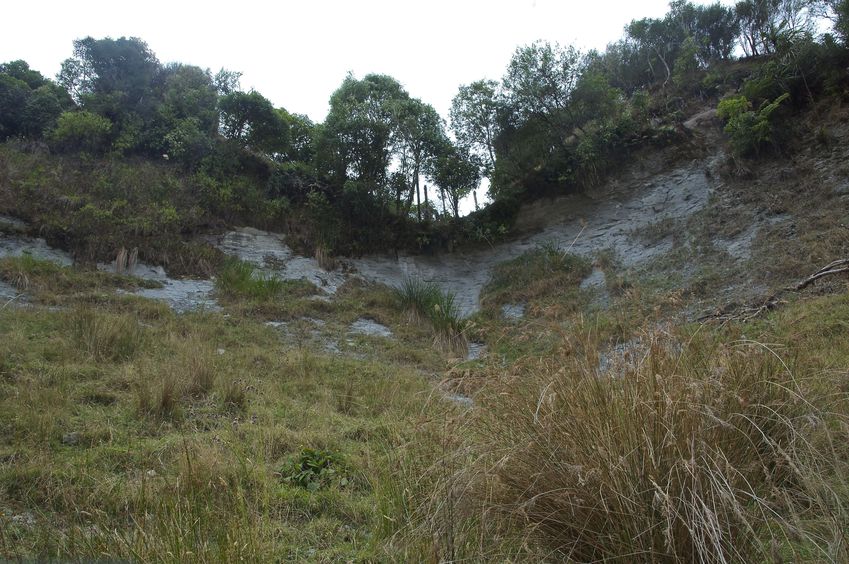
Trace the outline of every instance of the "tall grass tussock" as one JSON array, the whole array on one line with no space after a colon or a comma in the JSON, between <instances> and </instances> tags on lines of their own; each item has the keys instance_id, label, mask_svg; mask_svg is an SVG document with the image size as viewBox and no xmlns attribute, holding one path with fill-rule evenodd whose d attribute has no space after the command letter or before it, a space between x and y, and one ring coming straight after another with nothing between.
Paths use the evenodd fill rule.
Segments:
<instances>
[{"instance_id":1,"label":"tall grass tussock","mask_svg":"<svg viewBox=\"0 0 849 564\"><path fill-rule=\"evenodd\" d=\"M468 323L462 316L456 304L454 294L441 290L437 284L414 278L407 278L394 292L399 308L407 313L411 321L416 322L428 319L433 329L435 342L444 349L458 351L465 350L468 344L466 333Z\"/></svg>"},{"instance_id":2,"label":"tall grass tussock","mask_svg":"<svg viewBox=\"0 0 849 564\"><path fill-rule=\"evenodd\" d=\"M765 345L746 341L729 344L698 335L683 342L661 334L647 335L636 361L613 363L605 373L599 370L600 345L592 337L568 338L558 353L547 358L526 360L475 396L481 407L467 421L465 446L452 456L475 461L449 478L461 481L467 504L478 507L484 521L497 522L503 536L523 530L525 541L556 560L654 562L846 561L849 556L847 489L846 443L849 418L833 410L835 399L845 403L845 391L835 395L833 383L800 378L806 367L789 365Z\"/></svg>"}]
</instances>

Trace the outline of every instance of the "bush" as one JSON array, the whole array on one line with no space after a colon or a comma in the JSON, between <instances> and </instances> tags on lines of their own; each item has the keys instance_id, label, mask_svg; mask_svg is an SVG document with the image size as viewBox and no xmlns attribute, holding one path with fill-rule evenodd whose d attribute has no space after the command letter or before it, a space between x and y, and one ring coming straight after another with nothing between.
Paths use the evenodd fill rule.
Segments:
<instances>
[{"instance_id":1,"label":"bush","mask_svg":"<svg viewBox=\"0 0 849 564\"><path fill-rule=\"evenodd\" d=\"M50 135L50 140L57 149L65 151L80 151L92 153L100 153L106 150L109 145L112 124L109 119L87 111L63 112L58 118L56 127Z\"/></svg>"},{"instance_id":2,"label":"bush","mask_svg":"<svg viewBox=\"0 0 849 564\"><path fill-rule=\"evenodd\" d=\"M349 481L344 472L344 464L340 455L329 451L309 448L304 448L288 465L280 471L285 482L313 491L337 485L343 487L348 485Z\"/></svg>"},{"instance_id":3,"label":"bush","mask_svg":"<svg viewBox=\"0 0 849 564\"><path fill-rule=\"evenodd\" d=\"M780 139L774 127L776 121L774 115L782 103L790 97L786 92L770 103L764 103L758 111L753 111L751 102L744 96L727 98L721 101L718 106L718 116L726 121L725 132L730 135L732 148L737 155L759 154L765 147L779 147Z\"/></svg>"}]
</instances>

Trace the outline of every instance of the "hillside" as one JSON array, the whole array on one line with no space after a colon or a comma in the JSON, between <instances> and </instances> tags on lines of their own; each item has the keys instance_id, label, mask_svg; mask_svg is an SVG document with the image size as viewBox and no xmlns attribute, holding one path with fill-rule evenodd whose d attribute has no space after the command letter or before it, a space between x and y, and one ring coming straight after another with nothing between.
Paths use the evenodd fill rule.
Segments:
<instances>
[{"instance_id":1,"label":"hillside","mask_svg":"<svg viewBox=\"0 0 849 564\"><path fill-rule=\"evenodd\" d=\"M331 98L328 119L319 125L239 88L237 73L161 64L141 39L78 39L56 82L17 61L0 64L0 559L172 562L847 562L849 558L849 91L846 2L746 2L732 7L673 2L666 17L634 21L602 54L542 42L517 48L502 81L481 81L459 88L449 131L434 110L386 75L348 76ZM457 205L487 177L491 203L462 218ZM832 34L813 33L819 17L832 17Z\"/></svg>"}]
</instances>

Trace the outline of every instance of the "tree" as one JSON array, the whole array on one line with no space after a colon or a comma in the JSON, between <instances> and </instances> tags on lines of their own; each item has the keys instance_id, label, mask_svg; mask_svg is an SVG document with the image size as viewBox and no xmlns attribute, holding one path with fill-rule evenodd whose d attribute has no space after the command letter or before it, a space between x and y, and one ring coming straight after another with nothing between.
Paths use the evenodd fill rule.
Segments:
<instances>
[{"instance_id":1,"label":"tree","mask_svg":"<svg viewBox=\"0 0 849 564\"><path fill-rule=\"evenodd\" d=\"M739 22L733 8L724 6L718 2L710 5L695 5L685 0L674 0L670 5L670 11L666 17L679 26L684 32L683 43L689 38L694 44L698 50L700 61L703 65L719 60L725 60L731 57L739 32Z\"/></svg>"},{"instance_id":2,"label":"tree","mask_svg":"<svg viewBox=\"0 0 849 564\"><path fill-rule=\"evenodd\" d=\"M18 60L0 64L0 74L4 74L26 83L29 89L34 90L50 82L39 72L30 68L27 62L22 60Z\"/></svg>"},{"instance_id":3,"label":"tree","mask_svg":"<svg viewBox=\"0 0 849 564\"><path fill-rule=\"evenodd\" d=\"M282 108L276 110L281 119L287 124L289 141L287 148L284 155L285 160L311 163L315 157L316 149L316 138L319 130L318 126L311 121L308 116L301 114L293 114Z\"/></svg>"},{"instance_id":4,"label":"tree","mask_svg":"<svg viewBox=\"0 0 849 564\"><path fill-rule=\"evenodd\" d=\"M231 71L222 68L213 76L213 82L220 96L224 96L241 90L240 84L241 72Z\"/></svg>"},{"instance_id":5,"label":"tree","mask_svg":"<svg viewBox=\"0 0 849 564\"><path fill-rule=\"evenodd\" d=\"M632 21L626 28L627 35L635 42L641 55L645 60L652 78L656 80L663 78L664 87L671 78L673 61L677 58L679 48L687 36L686 30L675 24L671 18L667 16L663 19L647 18ZM661 65L664 73L659 75Z\"/></svg>"},{"instance_id":6,"label":"tree","mask_svg":"<svg viewBox=\"0 0 849 564\"><path fill-rule=\"evenodd\" d=\"M458 143L481 160L484 173L489 177L495 166L495 140L498 134L498 114L500 106L497 93L498 84L494 81L488 80L480 80L461 87L453 99L450 114L451 128Z\"/></svg>"},{"instance_id":7,"label":"tree","mask_svg":"<svg viewBox=\"0 0 849 564\"><path fill-rule=\"evenodd\" d=\"M0 65L0 140L17 135L32 137L41 136L45 129L52 127L59 115L65 110L70 108L73 104L65 90L43 76L38 72L30 69L26 62L18 60Z\"/></svg>"},{"instance_id":8,"label":"tree","mask_svg":"<svg viewBox=\"0 0 849 564\"><path fill-rule=\"evenodd\" d=\"M270 101L255 90L248 93L234 92L222 97L219 101L219 106L221 110L221 130L225 137L238 142L243 146L271 155L285 151L288 139L288 126L274 108Z\"/></svg>"},{"instance_id":9,"label":"tree","mask_svg":"<svg viewBox=\"0 0 849 564\"><path fill-rule=\"evenodd\" d=\"M536 42L531 45L518 48L514 53L503 81L505 96L510 108L521 121L533 117L539 117L552 123L561 123L563 114L568 116L570 98L586 65L585 59L580 52L573 47L562 48L558 45L545 42Z\"/></svg>"},{"instance_id":10,"label":"tree","mask_svg":"<svg viewBox=\"0 0 849 564\"><path fill-rule=\"evenodd\" d=\"M395 79L386 75L369 74L362 79L357 79L350 73L330 98L330 109L321 132L318 158L322 167L329 173L331 181L340 189L351 182L373 198L384 199L387 185L393 138L397 115L396 103L408 99L409 95Z\"/></svg>"},{"instance_id":11,"label":"tree","mask_svg":"<svg viewBox=\"0 0 849 564\"><path fill-rule=\"evenodd\" d=\"M813 0L810 10L817 17L826 19L832 22L834 30L846 46L849 45L849 0Z\"/></svg>"},{"instance_id":12,"label":"tree","mask_svg":"<svg viewBox=\"0 0 849 564\"><path fill-rule=\"evenodd\" d=\"M459 218L459 201L477 188L480 183L482 166L477 157L471 154L462 146L449 146L446 151L435 159L434 166L434 179L444 194L447 194L454 217Z\"/></svg>"},{"instance_id":13,"label":"tree","mask_svg":"<svg viewBox=\"0 0 849 564\"><path fill-rule=\"evenodd\" d=\"M189 164L195 163L208 153L219 125L218 95L210 73L195 66L179 64L171 64L163 69L157 84L155 112L144 126L144 130L140 134L142 144L151 155L165 154Z\"/></svg>"},{"instance_id":14,"label":"tree","mask_svg":"<svg viewBox=\"0 0 849 564\"><path fill-rule=\"evenodd\" d=\"M742 0L735 5L735 11L741 25L741 44L748 55L754 56L775 53L781 42L787 39L793 40L801 35L810 35L813 31L817 0Z\"/></svg>"},{"instance_id":15,"label":"tree","mask_svg":"<svg viewBox=\"0 0 849 564\"><path fill-rule=\"evenodd\" d=\"M30 92L29 88L25 82L7 74L0 74L0 140L4 140L9 137L17 135L21 132L22 118L25 105Z\"/></svg>"},{"instance_id":16,"label":"tree","mask_svg":"<svg viewBox=\"0 0 849 564\"><path fill-rule=\"evenodd\" d=\"M134 37L114 39L106 38L97 40L91 37L74 40L74 56L63 63L58 78L59 82L79 101L84 101L96 108L100 97L113 96L119 99L121 107L127 109L137 109L145 100L150 92L151 86L161 69L158 59L143 40Z\"/></svg>"},{"instance_id":17,"label":"tree","mask_svg":"<svg viewBox=\"0 0 849 564\"><path fill-rule=\"evenodd\" d=\"M420 187L420 179L423 173L432 171L432 161L444 145L448 142L440 116L433 107L418 100L419 99L399 99L393 104L394 114L393 142L392 144L393 152L400 164L400 171L405 181L401 186L405 188L408 194L404 215L408 214L415 193L418 221L422 219L421 213L422 205ZM396 178L396 208L400 210L402 197ZM428 210L429 200L426 186L424 192L424 206Z\"/></svg>"}]
</instances>

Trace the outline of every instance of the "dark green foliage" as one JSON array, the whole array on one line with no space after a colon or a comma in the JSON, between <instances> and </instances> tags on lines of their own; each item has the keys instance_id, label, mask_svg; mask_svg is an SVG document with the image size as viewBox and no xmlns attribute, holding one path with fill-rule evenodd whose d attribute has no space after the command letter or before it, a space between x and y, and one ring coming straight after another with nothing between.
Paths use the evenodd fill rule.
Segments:
<instances>
[{"instance_id":1,"label":"dark green foliage","mask_svg":"<svg viewBox=\"0 0 849 564\"><path fill-rule=\"evenodd\" d=\"M451 126L459 146L472 155L478 157L482 164L482 169L487 176L491 174L495 166L495 140L498 134L498 113L501 108L501 102L497 94L498 85L495 81L487 80L480 80L469 85L460 87L452 102L450 113Z\"/></svg>"},{"instance_id":2,"label":"dark green foliage","mask_svg":"<svg viewBox=\"0 0 849 564\"><path fill-rule=\"evenodd\" d=\"M236 92L223 96L219 101L222 117L222 130L225 136L240 143L244 147L268 154L280 153L285 152L288 143L288 125L279 114L275 111L271 102L256 91L252 91L248 93Z\"/></svg>"},{"instance_id":3,"label":"dark green foliage","mask_svg":"<svg viewBox=\"0 0 849 564\"><path fill-rule=\"evenodd\" d=\"M144 41L137 38L83 38L74 42L73 56L63 63L57 85L19 60L0 65L0 139L46 140L55 152L89 155L75 161L78 173L60 209L51 209L37 188L49 175L40 169L14 185L25 185L35 201L9 204L5 208L39 209L48 235L86 257L105 258L127 242L156 236L169 241L169 253L147 251L161 260L183 245L180 235L228 221L287 231L299 250L349 254L398 249L432 251L466 242L490 242L507 234L516 210L504 212L524 199L595 188L642 143L669 143L682 137L681 123L699 100L714 104L718 95L740 88L754 108L765 108L786 92L794 109L845 88L849 51L830 36L815 39L812 15L820 12L833 20L836 34L845 42L846 0L743 0L733 9L718 3L703 5L675 0L664 17L637 19L627 26L624 37L599 54L541 42L517 48L501 82L481 80L460 88L451 108L452 141L433 106L412 97L397 80L387 75L348 76L330 98L330 112L322 124L275 106L259 92L239 89L240 73L222 69L217 73L180 63L163 66ZM119 187L117 178L92 169L90 158L108 155L109 159L156 159L163 167L136 196ZM767 121L743 112L733 127L737 150L750 153L779 143L763 124L781 117L771 112ZM487 176L491 208L461 220L459 203ZM738 34L751 54L769 54L760 60L729 61ZM32 151L45 146L24 140L18 146ZM85 229L105 230L100 240ZM54 176L67 177L70 171L59 169Z\"/></svg>"},{"instance_id":4,"label":"dark green foliage","mask_svg":"<svg viewBox=\"0 0 849 564\"><path fill-rule=\"evenodd\" d=\"M18 60L0 65L0 141L15 136L37 138L52 127L59 115L73 104L63 88L45 78L38 72L29 68L25 61Z\"/></svg>"},{"instance_id":5,"label":"dark green foliage","mask_svg":"<svg viewBox=\"0 0 849 564\"><path fill-rule=\"evenodd\" d=\"M481 164L480 160L461 147L450 147L433 161L433 175L436 182L443 194L443 199L446 194L455 219L459 219L459 201L479 186L481 178L481 170L486 167Z\"/></svg>"}]
</instances>

